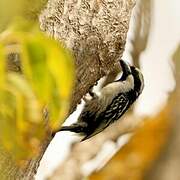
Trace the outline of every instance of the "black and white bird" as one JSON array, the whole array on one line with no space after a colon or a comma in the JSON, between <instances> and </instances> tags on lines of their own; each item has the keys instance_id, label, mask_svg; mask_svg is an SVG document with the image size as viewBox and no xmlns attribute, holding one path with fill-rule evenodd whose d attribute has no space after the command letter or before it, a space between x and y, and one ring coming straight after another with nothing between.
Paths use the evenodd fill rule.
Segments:
<instances>
[{"instance_id":1,"label":"black and white bird","mask_svg":"<svg viewBox=\"0 0 180 180\"><path fill-rule=\"evenodd\" d=\"M102 131L114 122L120 119L123 114L124 114L140 95L144 87L144 81L143 76L141 72L137 67L131 66L124 61L120 59L120 63L123 73L121 78L107 85L101 89L99 96L94 93L90 95L92 95L92 100L86 100L86 103L76 123L69 126L64 126L58 131L69 131L81 134L83 137L82 141L83 141L101 132Z\"/></svg>"}]
</instances>

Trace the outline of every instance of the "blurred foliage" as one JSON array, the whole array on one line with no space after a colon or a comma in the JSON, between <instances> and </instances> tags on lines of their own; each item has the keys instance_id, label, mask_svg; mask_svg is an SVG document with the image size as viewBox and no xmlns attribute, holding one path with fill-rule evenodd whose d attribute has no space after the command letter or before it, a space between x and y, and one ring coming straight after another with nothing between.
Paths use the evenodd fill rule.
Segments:
<instances>
[{"instance_id":1,"label":"blurred foliage","mask_svg":"<svg viewBox=\"0 0 180 180\"><path fill-rule=\"evenodd\" d=\"M47 0L15 0L17 1L9 0L0 0L0 32L3 30L5 30L9 24L13 22L15 18L20 17L24 17L26 20L34 22L36 19L37 21L38 15L39 13L44 6L46 4Z\"/></svg>"},{"instance_id":2,"label":"blurred foliage","mask_svg":"<svg viewBox=\"0 0 180 180\"><path fill-rule=\"evenodd\" d=\"M63 47L63 45L47 37L35 29L30 23L26 23L26 21L21 21L21 24L17 23L13 25L7 30L0 34L0 142L3 147L11 153L16 162L22 162L19 160L30 158L39 152L42 141L46 134L45 125L48 120L48 128L53 129L58 128L63 121L68 111L74 76L73 71L74 68L71 53ZM16 59L10 58L11 56Z\"/></svg>"},{"instance_id":3,"label":"blurred foliage","mask_svg":"<svg viewBox=\"0 0 180 180\"><path fill-rule=\"evenodd\" d=\"M179 86L180 80L180 43L177 47L177 48L174 54L173 53L173 58L175 65L174 70L175 68L175 73L174 71L175 75L175 77L178 84Z\"/></svg>"},{"instance_id":4,"label":"blurred foliage","mask_svg":"<svg viewBox=\"0 0 180 180\"><path fill-rule=\"evenodd\" d=\"M172 134L175 129L179 132L178 124L180 116L179 115L179 110L180 94L179 89L180 83L179 78L180 80L180 45L178 47L173 55L174 65L176 84L176 88L174 92L170 94L170 97L167 104L161 111L161 112L154 117L150 118L146 118L142 121L144 121L144 125L136 131L134 135L130 141L109 161L107 165L97 172L92 174L89 179L96 180L110 180L110 179L114 180L118 179L125 180L141 180L149 178L149 179L153 179L153 169L158 167L155 166L155 162L157 159L157 162L162 161L163 157L159 160L159 156L163 154L170 144L174 140L170 139ZM171 154L173 157L164 157L164 159L170 159L175 156L179 156L175 150L175 154ZM176 148L180 145L176 143L176 147L171 147L172 149ZM171 176L172 171L170 171L168 176L172 177ZM160 169L162 169L162 163L161 165ZM167 162L165 165L168 166ZM174 132L174 134L178 134ZM151 170L151 172L148 171ZM179 174L179 172L176 173Z\"/></svg>"},{"instance_id":5,"label":"blurred foliage","mask_svg":"<svg viewBox=\"0 0 180 180\"><path fill-rule=\"evenodd\" d=\"M144 178L146 180L158 179L159 180L170 180L168 179L179 180L180 178L179 168L180 162L180 155L179 157L180 151L180 120L180 113L179 109L180 105L180 45L178 45L176 50L172 57L173 61L173 65L175 78L176 82L176 87L174 91L170 94L170 98L168 102L168 108L171 114L171 124L172 122L171 132L170 136L168 138L168 142L164 148L162 153L161 153L159 158L155 161L151 167L147 172Z\"/></svg>"},{"instance_id":6,"label":"blurred foliage","mask_svg":"<svg viewBox=\"0 0 180 180\"><path fill-rule=\"evenodd\" d=\"M150 33L151 24L152 14L152 0L139 0L137 3L137 5L134 17L135 21L133 29L133 37L131 40L131 44L132 48L130 52L131 55L135 66L138 67L139 67L139 62L140 56L147 46Z\"/></svg>"},{"instance_id":7,"label":"blurred foliage","mask_svg":"<svg viewBox=\"0 0 180 180\"><path fill-rule=\"evenodd\" d=\"M105 167L98 172L95 173L90 176L90 179L95 180L110 180L110 179L114 180L118 179L123 180L142 180L145 172L151 165L160 153L162 148L166 142L166 140L169 135L171 124L171 115L169 112L168 107L165 107L156 117L144 119L144 125L140 128L137 131L130 141L111 159Z\"/></svg>"}]
</instances>

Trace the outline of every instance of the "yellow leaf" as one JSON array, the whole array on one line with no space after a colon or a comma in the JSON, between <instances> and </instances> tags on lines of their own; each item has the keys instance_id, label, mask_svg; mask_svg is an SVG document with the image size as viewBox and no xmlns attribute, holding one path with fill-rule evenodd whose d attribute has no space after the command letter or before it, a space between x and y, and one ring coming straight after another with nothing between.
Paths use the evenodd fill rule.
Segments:
<instances>
[{"instance_id":1,"label":"yellow leaf","mask_svg":"<svg viewBox=\"0 0 180 180\"><path fill-rule=\"evenodd\" d=\"M48 120L49 126L52 130L58 128L64 120L69 109L70 98L73 86L74 76L74 69L72 56L68 50L61 44L52 39L48 38L43 33L32 31L20 31L20 29L14 31L12 29L1 35L0 40L1 45L0 48L0 56L1 60L0 65L0 123L0 140L3 146L11 153L13 157L18 163L25 159L28 159L38 153L40 149L42 140L44 139L46 135L44 117L43 113L45 109L48 111L49 116ZM21 72L6 71L6 67L5 63L7 60L6 58L9 53L15 53L19 54L21 67Z\"/></svg>"}]
</instances>

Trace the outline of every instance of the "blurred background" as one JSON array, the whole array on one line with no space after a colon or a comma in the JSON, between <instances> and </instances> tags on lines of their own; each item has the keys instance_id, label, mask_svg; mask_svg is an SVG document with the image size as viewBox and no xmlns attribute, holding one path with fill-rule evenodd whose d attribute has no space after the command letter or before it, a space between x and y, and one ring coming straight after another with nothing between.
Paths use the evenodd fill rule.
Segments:
<instances>
[{"instance_id":1,"label":"blurred background","mask_svg":"<svg viewBox=\"0 0 180 180\"><path fill-rule=\"evenodd\" d=\"M32 179L39 165L35 180L81 180L85 179L96 180L180 180L180 64L180 0L138 0L132 14L125 50L122 59L140 68L144 75L145 85L144 91L136 103L119 121L89 140L79 143L79 137L69 132L58 132L51 141L51 132L62 124L68 112L74 80L74 69L73 60L68 50L61 44L42 33L39 27L39 14L46 4L47 0L32 1L18 0L13 5L12 0L0 0L0 116L0 179L25 179ZM106 77L102 78L93 90L98 93L101 87L108 82L120 76L116 70ZM67 119L64 124L68 125L77 120L78 116L83 108L83 101ZM50 31L54 20L48 16ZM43 157L41 156L50 141L49 145Z\"/></svg>"},{"instance_id":2,"label":"blurred background","mask_svg":"<svg viewBox=\"0 0 180 180\"><path fill-rule=\"evenodd\" d=\"M123 59L139 67L143 71L145 82L145 88L142 94L132 110L123 119L123 123L118 126L114 125L113 134L111 127L103 134L86 142L78 143L77 137L69 133L58 133L53 140L46 151L42 160L36 176L36 180L43 180L48 179L53 180L57 179L66 180L77 180L87 178L94 180L98 179L109 180L180 180L180 121L179 122L180 114L180 27L180 0L139 0L133 11L124 54ZM82 108L81 104L77 109L77 111L66 121L66 125L76 119ZM133 133L129 133L129 129L133 129Z\"/></svg>"}]
</instances>

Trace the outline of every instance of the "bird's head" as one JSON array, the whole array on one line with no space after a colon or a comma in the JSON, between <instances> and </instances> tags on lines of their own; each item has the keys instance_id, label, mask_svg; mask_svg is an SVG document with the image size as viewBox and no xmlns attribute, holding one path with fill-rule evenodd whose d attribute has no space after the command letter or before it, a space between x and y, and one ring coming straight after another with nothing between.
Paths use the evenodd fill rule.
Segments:
<instances>
[{"instance_id":1,"label":"bird's head","mask_svg":"<svg viewBox=\"0 0 180 180\"><path fill-rule=\"evenodd\" d=\"M137 93L137 95L141 94L144 88L144 78L142 72L137 68L133 66L130 66L132 75L133 75L134 79L134 89Z\"/></svg>"},{"instance_id":2,"label":"bird's head","mask_svg":"<svg viewBox=\"0 0 180 180\"><path fill-rule=\"evenodd\" d=\"M122 60L120 60L120 63L123 73L120 79L118 80L121 81L127 81L125 80L129 78L127 77L133 76L134 81L133 84L133 89L137 94L138 97L139 93L140 95L144 87L144 80L142 72L137 68L134 66L129 65L129 64Z\"/></svg>"}]
</instances>

